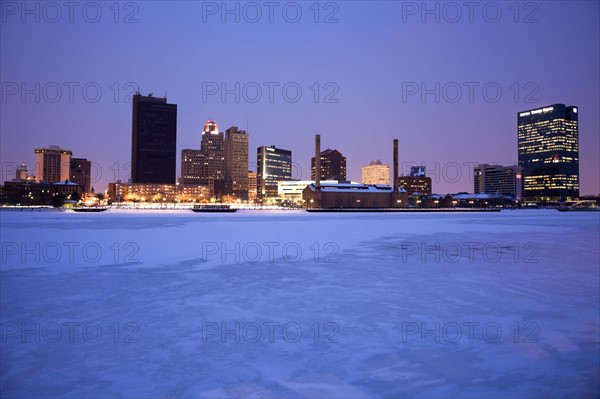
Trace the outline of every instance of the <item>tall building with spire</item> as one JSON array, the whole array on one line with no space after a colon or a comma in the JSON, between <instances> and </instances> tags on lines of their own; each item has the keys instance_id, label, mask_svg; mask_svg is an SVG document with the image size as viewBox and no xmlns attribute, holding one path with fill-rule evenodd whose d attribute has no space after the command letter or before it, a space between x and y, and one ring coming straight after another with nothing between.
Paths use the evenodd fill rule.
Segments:
<instances>
[{"instance_id":1,"label":"tall building with spire","mask_svg":"<svg viewBox=\"0 0 600 399\"><path fill-rule=\"evenodd\" d=\"M181 184L188 185L210 185L214 190L214 183L225 180L225 142L223 133L219 131L218 124L212 120L208 120L204 125L200 145L200 149L186 149L182 150L181 165Z\"/></svg>"},{"instance_id":2,"label":"tall building with spire","mask_svg":"<svg viewBox=\"0 0 600 399\"><path fill-rule=\"evenodd\" d=\"M205 124L201 142L201 149L204 155L204 161L205 167L202 178L206 182L203 184L207 184L225 179L225 143L223 133L219 131L217 123L215 121L209 120Z\"/></svg>"},{"instance_id":3,"label":"tall building with spire","mask_svg":"<svg viewBox=\"0 0 600 399\"><path fill-rule=\"evenodd\" d=\"M523 168L524 180L524 188L523 197L526 199L546 201L560 201L579 197L579 171L578 108L574 106L566 106L562 104L556 104L518 113L518 163Z\"/></svg>"},{"instance_id":4,"label":"tall building with spire","mask_svg":"<svg viewBox=\"0 0 600 399\"><path fill-rule=\"evenodd\" d=\"M205 122L203 133L213 133L215 134L219 132L218 124L213 120L207 120L209 121Z\"/></svg>"}]
</instances>

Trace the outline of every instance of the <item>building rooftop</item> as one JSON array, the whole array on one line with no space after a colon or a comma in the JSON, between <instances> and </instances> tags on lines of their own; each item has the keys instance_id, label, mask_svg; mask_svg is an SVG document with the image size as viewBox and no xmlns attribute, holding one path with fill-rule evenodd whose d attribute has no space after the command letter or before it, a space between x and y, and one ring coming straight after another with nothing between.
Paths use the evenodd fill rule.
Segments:
<instances>
[{"instance_id":1,"label":"building rooftop","mask_svg":"<svg viewBox=\"0 0 600 399\"><path fill-rule=\"evenodd\" d=\"M166 104L167 102L167 97L158 97L154 96L154 93L150 93L146 96L143 95L138 92L134 93L134 97L137 97L138 101L142 102L155 103L162 103Z\"/></svg>"},{"instance_id":2,"label":"building rooftop","mask_svg":"<svg viewBox=\"0 0 600 399\"><path fill-rule=\"evenodd\" d=\"M482 193L476 194L464 193L461 193L452 195L453 200L454 199L474 200L491 199L512 199L512 197L507 195L495 193L496 194L488 194Z\"/></svg>"},{"instance_id":3,"label":"building rooftop","mask_svg":"<svg viewBox=\"0 0 600 399\"><path fill-rule=\"evenodd\" d=\"M37 153L52 152L56 153L57 152L61 152L64 154L71 154L72 156L72 151L68 149L63 149L58 146L52 146L54 145L44 148L35 148L34 152Z\"/></svg>"},{"instance_id":4,"label":"building rooftop","mask_svg":"<svg viewBox=\"0 0 600 399\"><path fill-rule=\"evenodd\" d=\"M348 183L328 183L320 184L320 190L324 192L358 192L356 191L365 192L393 192L393 187L386 185L371 185L359 183L350 182ZM315 184L309 184L308 187L313 191L315 191ZM398 192L407 192L402 188L398 188Z\"/></svg>"},{"instance_id":5,"label":"building rooftop","mask_svg":"<svg viewBox=\"0 0 600 399\"><path fill-rule=\"evenodd\" d=\"M368 166L375 166L377 165L386 166L388 165L383 165L381 160L374 160L369 162Z\"/></svg>"},{"instance_id":6,"label":"building rooftop","mask_svg":"<svg viewBox=\"0 0 600 399\"><path fill-rule=\"evenodd\" d=\"M67 180L68 181L61 182L57 182L52 184L55 185L71 186L73 185L77 186L78 184Z\"/></svg>"}]
</instances>

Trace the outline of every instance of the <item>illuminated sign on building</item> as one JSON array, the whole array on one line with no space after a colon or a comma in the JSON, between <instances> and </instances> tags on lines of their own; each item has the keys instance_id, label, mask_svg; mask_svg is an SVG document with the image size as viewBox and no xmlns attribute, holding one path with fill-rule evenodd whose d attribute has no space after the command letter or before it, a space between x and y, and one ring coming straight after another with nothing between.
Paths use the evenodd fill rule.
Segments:
<instances>
[{"instance_id":1,"label":"illuminated sign on building","mask_svg":"<svg viewBox=\"0 0 600 399\"><path fill-rule=\"evenodd\" d=\"M523 112L519 114L519 117L524 117L532 115L544 114L550 112L554 111L554 107L546 107L544 108L539 109ZM578 112L576 110L576 108L574 112Z\"/></svg>"}]
</instances>

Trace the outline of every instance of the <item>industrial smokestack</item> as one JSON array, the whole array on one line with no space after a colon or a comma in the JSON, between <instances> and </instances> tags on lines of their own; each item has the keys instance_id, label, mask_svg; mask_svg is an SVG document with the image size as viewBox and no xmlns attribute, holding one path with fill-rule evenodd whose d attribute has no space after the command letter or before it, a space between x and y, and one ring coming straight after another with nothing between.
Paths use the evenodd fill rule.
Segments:
<instances>
[{"instance_id":1,"label":"industrial smokestack","mask_svg":"<svg viewBox=\"0 0 600 399\"><path fill-rule=\"evenodd\" d=\"M399 163L398 154L398 139L394 139L393 142L393 188L395 193L398 189L398 161Z\"/></svg>"},{"instance_id":2,"label":"industrial smokestack","mask_svg":"<svg viewBox=\"0 0 600 399\"><path fill-rule=\"evenodd\" d=\"M316 134L315 137L315 187L318 188L320 187L320 138L320 134Z\"/></svg>"}]
</instances>

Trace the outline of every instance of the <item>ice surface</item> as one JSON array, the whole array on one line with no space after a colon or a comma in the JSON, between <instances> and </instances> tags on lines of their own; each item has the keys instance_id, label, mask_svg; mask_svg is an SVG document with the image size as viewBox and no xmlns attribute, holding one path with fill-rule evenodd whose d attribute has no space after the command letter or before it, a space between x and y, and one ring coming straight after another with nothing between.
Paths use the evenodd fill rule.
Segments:
<instances>
[{"instance_id":1,"label":"ice surface","mask_svg":"<svg viewBox=\"0 0 600 399\"><path fill-rule=\"evenodd\" d=\"M1 312L0 397L306 397L369 398L392 397L597 397L599 393L600 214L594 213L562 213L542 210L504 211L492 214L311 214L300 211L239 211L234 214L198 214L187 211L108 211L100 214L0 212L1 264L0 268Z\"/></svg>"}]
</instances>

